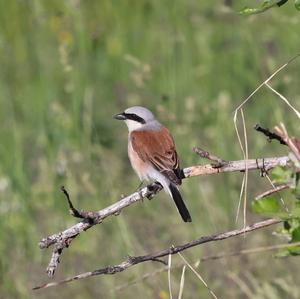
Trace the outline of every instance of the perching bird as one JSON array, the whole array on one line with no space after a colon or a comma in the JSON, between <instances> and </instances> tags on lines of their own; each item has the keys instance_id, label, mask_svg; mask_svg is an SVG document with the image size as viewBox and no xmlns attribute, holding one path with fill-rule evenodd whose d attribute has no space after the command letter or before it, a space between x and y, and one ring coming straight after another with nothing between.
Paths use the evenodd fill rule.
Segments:
<instances>
[{"instance_id":1,"label":"perching bird","mask_svg":"<svg viewBox=\"0 0 300 299\"><path fill-rule=\"evenodd\" d=\"M128 154L131 164L141 181L145 180L159 182L167 193L172 197L184 222L192 222L191 217L188 210L185 205L177 186L181 184L181 172L178 158L173 139L168 129L158 122L150 111L143 107L135 106L125 110L124 112L113 116L119 120L124 120L128 128Z\"/></svg>"}]
</instances>

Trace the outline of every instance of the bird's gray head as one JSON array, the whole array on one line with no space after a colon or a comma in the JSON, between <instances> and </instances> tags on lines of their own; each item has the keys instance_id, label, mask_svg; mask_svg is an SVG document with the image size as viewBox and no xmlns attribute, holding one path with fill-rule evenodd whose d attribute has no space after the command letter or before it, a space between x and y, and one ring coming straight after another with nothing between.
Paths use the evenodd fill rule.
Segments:
<instances>
[{"instance_id":1,"label":"bird's gray head","mask_svg":"<svg viewBox=\"0 0 300 299\"><path fill-rule=\"evenodd\" d=\"M114 116L114 118L120 120L124 120L128 128L129 132L136 130L142 129L146 127L152 126L159 125L151 111L146 108L139 106L135 106L133 107L127 108L125 111Z\"/></svg>"}]
</instances>

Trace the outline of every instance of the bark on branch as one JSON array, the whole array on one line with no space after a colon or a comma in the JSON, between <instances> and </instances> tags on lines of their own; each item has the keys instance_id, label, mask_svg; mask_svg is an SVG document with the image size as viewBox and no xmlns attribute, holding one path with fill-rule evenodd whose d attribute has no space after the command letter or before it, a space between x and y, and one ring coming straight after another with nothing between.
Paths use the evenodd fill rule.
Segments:
<instances>
[{"instance_id":1,"label":"bark on branch","mask_svg":"<svg viewBox=\"0 0 300 299\"><path fill-rule=\"evenodd\" d=\"M32 288L35 290L56 286L73 281L83 279L94 276L100 275L115 274L123 271L133 266L144 262L153 261L160 261L161 258L169 255L173 255L189 248L210 242L218 241L241 235L252 231L270 226L282 222L282 220L276 219L269 219L264 221L258 222L241 229L238 229L222 233L206 236L201 237L197 239L184 244L183 245L173 246L152 254L149 254L141 256L130 256L125 260L119 264L88 272L84 273L56 282L47 283L43 285Z\"/></svg>"},{"instance_id":2,"label":"bark on branch","mask_svg":"<svg viewBox=\"0 0 300 299\"><path fill-rule=\"evenodd\" d=\"M62 190L67 197L69 204L71 215L84 219L63 231L41 239L38 246L43 249L53 246L52 256L46 271L49 277L53 277L54 274L60 260L63 249L68 247L73 240L82 232L87 230L93 226L102 223L105 218L114 215L119 215L122 210L130 205L143 200L145 198L151 198L163 188L159 185L151 184L134 193L103 209L96 212L87 212L83 211L79 212L74 208L67 193L64 189ZM287 156L282 157L264 158L259 159L232 161L226 161L222 160L218 165L214 164L199 165L188 167L183 169L183 174L184 178L214 174L225 172L230 172L245 171L246 167L249 170L260 169L262 174L276 166L286 166L289 160ZM217 158L206 152L206 158L213 160L215 163ZM202 151L200 148L197 152Z\"/></svg>"}]
</instances>

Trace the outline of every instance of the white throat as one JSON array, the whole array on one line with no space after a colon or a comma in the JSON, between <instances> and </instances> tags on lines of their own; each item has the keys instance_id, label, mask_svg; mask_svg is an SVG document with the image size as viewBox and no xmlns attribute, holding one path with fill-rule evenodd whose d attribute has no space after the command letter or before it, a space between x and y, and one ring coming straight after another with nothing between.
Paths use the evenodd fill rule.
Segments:
<instances>
[{"instance_id":1,"label":"white throat","mask_svg":"<svg viewBox=\"0 0 300 299\"><path fill-rule=\"evenodd\" d=\"M139 122L127 119L125 122L128 128L129 133L133 131L139 130L137 131L144 130L159 130L162 126L158 121L154 119L145 123L146 124L139 123Z\"/></svg>"},{"instance_id":2,"label":"white throat","mask_svg":"<svg viewBox=\"0 0 300 299\"><path fill-rule=\"evenodd\" d=\"M126 118L125 122L128 128L128 131L131 132L137 130L141 130L145 124L139 123L139 122L127 119Z\"/></svg>"}]
</instances>

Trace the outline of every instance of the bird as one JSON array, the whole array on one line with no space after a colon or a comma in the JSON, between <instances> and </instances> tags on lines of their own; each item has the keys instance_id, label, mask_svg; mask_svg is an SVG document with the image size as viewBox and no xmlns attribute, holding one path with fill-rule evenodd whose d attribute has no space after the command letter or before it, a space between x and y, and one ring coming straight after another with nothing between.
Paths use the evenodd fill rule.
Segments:
<instances>
[{"instance_id":1,"label":"bird","mask_svg":"<svg viewBox=\"0 0 300 299\"><path fill-rule=\"evenodd\" d=\"M177 208L184 222L191 222L192 219L179 191L178 187L182 181L182 171L179 164L179 159L176 150L173 138L168 129L161 124L155 117L151 111L144 107L138 106L133 106L114 116L115 119L124 121L128 128L128 154L131 165L141 181L152 181L161 184L163 188L170 196L174 201Z\"/></svg>"}]
</instances>

